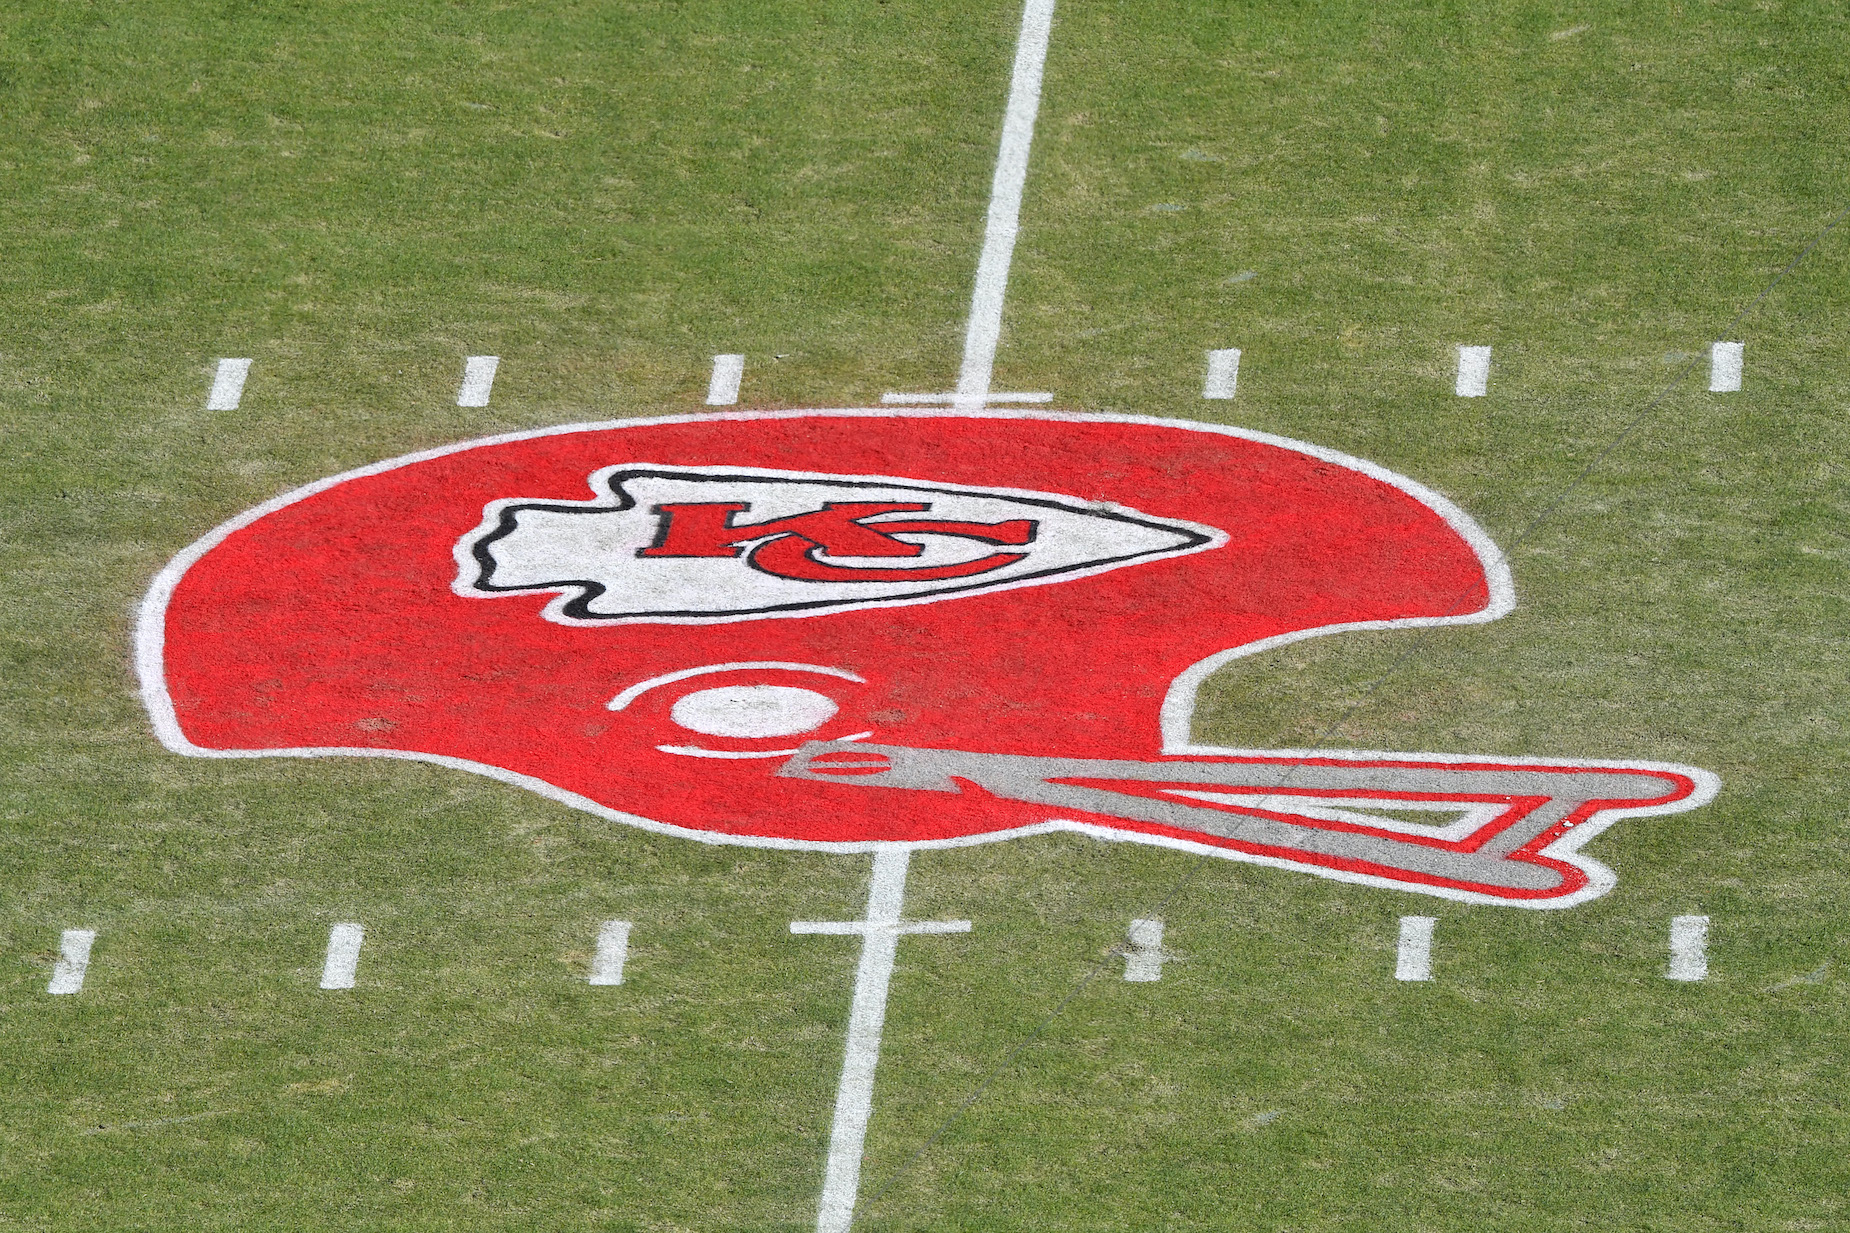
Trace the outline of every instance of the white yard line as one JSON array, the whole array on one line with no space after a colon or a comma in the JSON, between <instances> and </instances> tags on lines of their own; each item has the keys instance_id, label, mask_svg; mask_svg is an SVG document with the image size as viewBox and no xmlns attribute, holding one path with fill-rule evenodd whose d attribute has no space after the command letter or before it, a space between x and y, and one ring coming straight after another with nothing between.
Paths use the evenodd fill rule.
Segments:
<instances>
[{"instance_id":1,"label":"white yard line","mask_svg":"<svg viewBox=\"0 0 1850 1233\"><path fill-rule=\"evenodd\" d=\"M969 932L971 921L952 921L903 923L900 917L911 849L896 843L876 849L865 920L850 922L791 922L793 934L860 934L863 940L851 1010L817 1223L818 1233L847 1233L852 1224L891 977L900 934Z\"/></svg>"},{"instance_id":2,"label":"white yard line","mask_svg":"<svg viewBox=\"0 0 1850 1233\"><path fill-rule=\"evenodd\" d=\"M1431 945L1436 918L1424 916L1402 916L1399 921L1400 927L1395 978L1400 981L1431 981Z\"/></svg>"},{"instance_id":3,"label":"white yard line","mask_svg":"<svg viewBox=\"0 0 1850 1233\"><path fill-rule=\"evenodd\" d=\"M206 410L237 410L252 361L248 358L220 358L206 406Z\"/></svg>"},{"instance_id":4,"label":"white yard line","mask_svg":"<svg viewBox=\"0 0 1850 1233\"><path fill-rule=\"evenodd\" d=\"M364 928L356 923L337 923L331 927L320 986L323 990L344 990L353 988L364 935Z\"/></svg>"},{"instance_id":5,"label":"white yard line","mask_svg":"<svg viewBox=\"0 0 1850 1233\"><path fill-rule=\"evenodd\" d=\"M863 929L862 952L858 967L818 1219L818 1233L844 1233L851 1225L868 1122L891 976L896 956L899 918L910 852L902 847L877 851Z\"/></svg>"},{"instance_id":6,"label":"white yard line","mask_svg":"<svg viewBox=\"0 0 1850 1233\"><path fill-rule=\"evenodd\" d=\"M1202 397L1208 400L1229 400L1234 398L1237 386L1237 376L1241 353L1239 349L1208 350L1208 368Z\"/></svg>"},{"instance_id":7,"label":"white yard line","mask_svg":"<svg viewBox=\"0 0 1850 1233\"><path fill-rule=\"evenodd\" d=\"M901 925L898 913L905 896L910 848L892 843L873 854L873 886L868 894L868 918L854 922L792 921L791 933L860 933L860 965L855 973L855 1001L847 1019L847 1042L842 1059L842 1085L837 1089L815 1233L846 1233L855 1220L855 1199L860 1189L860 1161L873 1108L873 1073L881 1058L881 1030L886 1022L886 991L893 978L900 933L961 933L969 930L969 920ZM981 411L991 403L990 385L995 369L995 347L1003 334L1003 305L1008 297L1008 268L1014 259L1021 220L1021 190L1029 177L1029 149L1032 145L1055 0L1026 0L1003 124L1003 137L990 190L990 214L982 232L982 254L977 261L977 288L969 301L969 325L964 332L964 357L949 404L957 411ZM719 357L714 357L709 405L730 405L739 385L734 375L730 398L715 398L722 389ZM940 395L885 394L885 404L939 404ZM1017 394L1021 402L1051 402L1051 396Z\"/></svg>"},{"instance_id":8,"label":"white yard line","mask_svg":"<svg viewBox=\"0 0 1850 1233\"><path fill-rule=\"evenodd\" d=\"M1018 234L1018 223L1055 4L1054 0L1027 0L1023 15L981 253L954 406L961 411L981 410L988 401L1013 251Z\"/></svg>"},{"instance_id":9,"label":"white yard line","mask_svg":"<svg viewBox=\"0 0 1850 1233\"><path fill-rule=\"evenodd\" d=\"M723 354L712 357L712 369L706 401L707 406L728 406L737 404L744 368L744 356L740 354Z\"/></svg>"},{"instance_id":10,"label":"white yard line","mask_svg":"<svg viewBox=\"0 0 1850 1233\"><path fill-rule=\"evenodd\" d=\"M1132 921L1127 936L1133 948L1125 954L1126 964L1123 979L1130 982L1152 982L1161 980L1163 964L1167 957L1162 948L1164 921L1150 919L1137 919Z\"/></svg>"},{"instance_id":11,"label":"white yard line","mask_svg":"<svg viewBox=\"0 0 1850 1233\"><path fill-rule=\"evenodd\" d=\"M610 986L621 985L632 922L613 920L604 922L599 933L596 950L587 983L596 986Z\"/></svg>"},{"instance_id":12,"label":"white yard line","mask_svg":"<svg viewBox=\"0 0 1850 1233\"><path fill-rule=\"evenodd\" d=\"M1672 918L1669 935L1670 951L1670 962L1666 977L1672 981L1693 982L1705 979L1708 969L1706 946L1710 918L1705 915L1683 915Z\"/></svg>"},{"instance_id":13,"label":"white yard line","mask_svg":"<svg viewBox=\"0 0 1850 1233\"><path fill-rule=\"evenodd\" d=\"M52 995L69 995L79 993L83 986L92 947L96 934L94 930L73 929L62 931L59 957L54 966L46 991Z\"/></svg>"},{"instance_id":14,"label":"white yard line","mask_svg":"<svg viewBox=\"0 0 1850 1233\"><path fill-rule=\"evenodd\" d=\"M1482 397L1486 395L1491 361L1491 346L1464 346L1457 347L1458 362L1455 392L1458 397Z\"/></svg>"},{"instance_id":15,"label":"white yard line","mask_svg":"<svg viewBox=\"0 0 1850 1233\"><path fill-rule=\"evenodd\" d=\"M1737 392L1741 390L1744 353L1744 342L1718 341L1711 345L1711 367L1709 387L1710 392Z\"/></svg>"},{"instance_id":16,"label":"white yard line","mask_svg":"<svg viewBox=\"0 0 1850 1233\"><path fill-rule=\"evenodd\" d=\"M492 387L498 366L498 356L471 356L466 359L464 377L455 404L461 407L484 407L489 405Z\"/></svg>"}]
</instances>

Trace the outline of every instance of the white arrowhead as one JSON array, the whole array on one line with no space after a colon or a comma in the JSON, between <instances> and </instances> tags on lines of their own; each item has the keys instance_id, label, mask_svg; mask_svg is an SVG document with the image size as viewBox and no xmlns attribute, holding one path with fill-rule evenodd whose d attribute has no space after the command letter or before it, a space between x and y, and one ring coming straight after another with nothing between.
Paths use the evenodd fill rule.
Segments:
<instances>
[{"instance_id":1,"label":"white arrowhead","mask_svg":"<svg viewBox=\"0 0 1850 1233\"><path fill-rule=\"evenodd\" d=\"M1008 587L1051 583L1224 545L1226 534L1213 528L1057 494L981 489L889 478L768 471L750 468L686 468L638 464L604 469L591 476L592 490L609 495L586 503L506 499L489 504L482 524L457 544L458 594L477 598L550 591L561 596L545 610L548 619L571 624L628 621L698 622L810 615L888 604L929 602ZM881 503L927 507L860 517L856 523L877 533L882 523L916 523L916 528L879 537L920 548L915 557L832 556L824 546L778 530L750 539L751 527L820 511L830 504ZM742 504L746 510L709 516L728 519L729 555L649 556L674 514L661 506ZM780 575L757 550L775 540L794 539L789 552L807 549L826 581ZM953 531L933 532L932 523L1033 528L1027 541L996 542ZM866 581L852 575L875 570Z\"/></svg>"}]
</instances>

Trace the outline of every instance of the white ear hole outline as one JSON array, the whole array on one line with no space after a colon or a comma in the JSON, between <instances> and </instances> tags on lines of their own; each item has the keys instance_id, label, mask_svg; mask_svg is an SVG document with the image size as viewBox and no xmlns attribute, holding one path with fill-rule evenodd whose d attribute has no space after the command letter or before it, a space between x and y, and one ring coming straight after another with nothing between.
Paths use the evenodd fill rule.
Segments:
<instances>
[{"instance_id":1,"label":"white ear hole outline","mask_svg":"<svg viewBox=\"0 0 1850 1233\"><path fill-rule=\"evenodd\" d=\"M846 670L827 666L783 661L751 661L723 663L679 670L650 678L625 688L607 704L607 710L622 711L644 693L659 686L702 675L743 670L778 670L815 673L844 679L857 683L867 683L865 678Z\"/></svg>"},{"instance_id":2,"label":"white ear hole outline","mask_svg":"<svg viewBox=\"0 0 1850 1233\"><path fill-rule=\"evenodd\" d=\"M627 687L606 704L610 711L622 711L643 694L659 686L704 675L747 670L770 670L815 673L864 684L866 678L841 668L789 661L738 661L695 667L658 675ZM749 751L731 751L710 749L697 746L657 745L657 751L683 756L730 760L791 757L798 752L797 748ZM873 736L870 730L838 738L846 741L861 740Z\"/></svg>"},{"instance_id":3,"label":"white ear hole outline","mask_svg":"<svg viewBox=\"0 0 1850 1233\"><path fill-rule=\"evenodd\" d=\"M800 748L794 748L764 751L722 751L693 746L657 745L656 749L661 752L683 756L717 759L749 759L790 757L800 752ZM873 736L872 729L836 739L844 742L861 740Z\"/></svg>"}]
</instances>

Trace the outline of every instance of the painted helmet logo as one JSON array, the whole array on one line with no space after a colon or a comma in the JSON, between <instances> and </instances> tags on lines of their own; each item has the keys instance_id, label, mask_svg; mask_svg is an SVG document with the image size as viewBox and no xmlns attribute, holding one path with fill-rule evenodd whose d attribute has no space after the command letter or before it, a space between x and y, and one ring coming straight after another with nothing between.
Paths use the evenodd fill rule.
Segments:
<instances>
[{"instance_id":1,"label":"painted helmet logo","mask_svg":"<svg viewBox=\"0 0 1850 1233\"><path fill-rule=\"evenodd\" d=\"M137 638L146 699L161 737L175 750L211 757L349 754L423 759L493 775L614 820L715 842L832 849L972 843L1061 829L1476 902L1562 908L1606 892L1616 876L1581 849L1620 818L1689 810L1718 788L1705 770L1653 762L1328 750L1231 749L1196 742L1195 693L1211 674L1304 637L1496 620L1516 603L1506 561L1482 529L1441 495L1362 460L1245 430L1129 417L871 410L635 420L512 435L388 462L312 485L231 522L181 554L152 587Z\"/></svg>"},{"instance_id":2,"label":"painted helmet logo","mask_svg":"<svg viewBox=\"0 0 1850 1233\"><path fill-rule=\"evenodd\" d=\"M490 503L483 524L457 544L457 593L476 598L553 591L562 596L543 615L560 623L627 621L708 621L770 616L808 616L863 607L933 601L1002 587L1047 583L1220 546L1228 537L1214 528L1058 494L987 490L858 476L632 465L605 468L590 476L591 488L609 498L571 503L508 499Z\"/></svg>"}]
</instances>

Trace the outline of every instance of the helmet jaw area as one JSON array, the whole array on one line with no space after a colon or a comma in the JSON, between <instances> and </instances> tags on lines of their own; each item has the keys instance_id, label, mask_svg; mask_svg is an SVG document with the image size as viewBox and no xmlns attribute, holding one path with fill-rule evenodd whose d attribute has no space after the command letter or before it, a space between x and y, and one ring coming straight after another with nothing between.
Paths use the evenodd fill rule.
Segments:
<instances>
[{"instance_id":1,"label":"helmet jaw area","mask_svg":"<svg viewBox=\"0 0 1850 1233\"><path fill-rule=\"evenodd\" d=\"M1445 498L1371 464L1258 433L1132 417L872 410L718 415L588 425L487 439L382 463L311 485L234 519L186 550L158 577L143 607L137 645L145 697L162 741L180 753L237 757L341 754L417 758L484 772L615 819L715 842L842 849L881 843L966 843L1073 826L1151 842L1176 840L1126 802L1077 812L1037 791L927 791L780 771L806 750L860 745L985 757L1151 762L1187 741L1194 690L1211 669L1243 653L1326 632L1491 621L1514 604L1506 565L1487 535ZM1181 840L1223 856L1289 863L1208 829ZM1599 877L1557 880L1558 900L1598 893Z\"/></svg>"}]
</instances>

